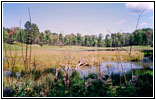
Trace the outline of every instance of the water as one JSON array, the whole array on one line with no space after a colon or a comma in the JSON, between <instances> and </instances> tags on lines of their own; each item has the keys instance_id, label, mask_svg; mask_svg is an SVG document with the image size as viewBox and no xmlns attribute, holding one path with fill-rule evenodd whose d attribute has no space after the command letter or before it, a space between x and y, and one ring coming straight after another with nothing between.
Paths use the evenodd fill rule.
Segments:
<instances>
[{"instance_id":1,"label":"water","mask_svg":"<svg viewBox=\"0 0 156 100\"><path fill-rule=\"evenodd\" d=\"M140 62L131 62L133 63L127 62L121 62L123 63L115 62L102 62L100 66L87 66L79 67L81 68L77 70L80 74L80 76L85 77L83 76L88 76L88 74L93 73L100 73L98 72L105 74L109 74L110 76L113 72L114 74L117 73L122 73L123 71L124 69L124 72L128 72L132 69L136 69L149 68L153 69L153 61L152 61L146 57L144 57L144 59ZM12 75L12 71L6 70L4 70L3 73L3 75L7 77ZM14 74L18 79L21 75L21 74L17 72ZM70 73L72 73L73 69L71 68L69 69ZM123 65L121 67L121 63ZM123 66L123 69L122 71L122 67Z\"/></svg>"},{"instance_id":2,"label":"water","mask_svg":"<svg viewBox=\"0 0 156 100\"><path fill-rule=\"evenodd\" d=\"M8 77L12 76L13 72L12 74L12 71L8 70L4 70L3 73L4 76ZM21 75L20 73L16 72L15 75L18 79Z\"/></svg>"},{"instance_id":3,"label":"water","mask_svg":"<svg viewBox=\"0 0 156 100\"><path fill-rule=\"evenodd\" d=\"M114 73L119 73L121 72L122 74L122 67L123 65L123 68L124 72L128 72L132 69L140 69L150 67L148 68L153 68L153 62L132 62L132 66L130 62L124 62L120 63L116 62L102 62L102 63L99 67L95 66L87 67L89 66L85 67L80 67L80 69L78 70L81 76L86 76L90 73L98 73L100 72L104 74L108 74L111 75L112 73L116 74ZM121 65L122 63L122 66Z\"/></svg>"},{"instance_id":4,"label":"water","mask_svg":"<svg viewBox=\"0 0 156 100\"><path fill-rule=\"evenodd\" d=\"M3 61L7 61L9 59L7 57L3 57Z\"/></svg>"},{"instance_id":5,"label":"water","mask_svg":"<svg viewBox=\"0 0 156 100\"><path fill-rule=\"evenodd\" d=\"M4 71L3 72L4 76L6 76L7 77L12 75L12 71L6 70Z\"/></svg>"}]
</instances>

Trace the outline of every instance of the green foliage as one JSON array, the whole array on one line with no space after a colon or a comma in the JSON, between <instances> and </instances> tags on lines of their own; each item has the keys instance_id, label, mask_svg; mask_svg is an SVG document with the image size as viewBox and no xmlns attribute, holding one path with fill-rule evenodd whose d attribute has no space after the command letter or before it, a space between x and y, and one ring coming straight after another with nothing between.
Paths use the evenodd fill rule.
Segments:
<instances>
[{"instance_id":1,"label":"green foliage","mask_svg":"<svg viewBox=\"0 0 156 100\"><path fill-rule=\"evenodd\" d=\"M92 79L96 79L98 77L96 73L91 73L85 78L87 79L91 78Z\"/></svg>"},{"instance_id":2,"label":"green foliage","mask_svg":"<svg viewBox=\"0 0 156 100\"><path fill-rule=\"evenodd\" d=\"M144 71L140 70L134 70L134 75L137 75L135 79L133 80L129 80L129 82L126 86L122 85L121 86L117 88L117 95L123 97L152 97L153 95L153 71L151 70Z\"/></svg>"},{"instance_id":3,"label":"green foliage","mask_svg":"<svg viewBox=\"0 0 156 100\"><path fill-rule=\"evenodd\" d=\"M76 45L77 41L77 39L76 35L72 33L73 34L65 35L64 39L64 43L67 45Z\"/></svg>"},{"instance_id":4,"label":"green foliage","mask_svg":"<svg viewBox=\"0 0 156 100\"><path fill-rule=\"evenodd\" d=\"M4 42L11 43L12 43L15 41L31 44L38 44L42 46L43 44L56 45L75 45L93 47L105 47L103 46L110 47L121 46L140 45L153 45L153 29L149 28L145 28L137 30L136 30L132 33L112 33L111 35L107 34L105 38L106 39L103 39L103 35L101 33L97 36L98 35L87 35L81 36L80 32L79 34L78 32L76 35L72 33L64 36L63 35L62 33L58 34L59 33L53 33L49 30L45 30L44 34L42 31L40 34L37 24L31 23L28 21L27 21L24 26L25 26L25 29L20 29L17 27L11 29L7 28L3 28L3 38Z\"/></svg>"},{"instance_id":5,"label":"green foliage","mask_svg":"<svg viewBox=\"0 0 156 100\"><path fill-rule=\"evenodd\" d=\"M141 56L132 56L131 59L131 61L141 61L143 57Z\"/></svg>"},{"instance_id":6,"label":"green foliage","mask_svg":"<svg viewBox=\"0 0 156 100\"><path fill-rule=\"evenodd\" d=\"M103 35L100 33L98 37L98 45L97 43L98 47L100 47L104 46Z\"/></svg>"},{"instance_id":7,"label":"green foliage","mask_svg":"<svg viewBox=\"0 0 156 100\"><path fill-rule=\"evenodd\" d=\"M78 45L82 45L82 38L80 33L77 33L77 43Z\"/></svg>"},{"instance_id":8,"label":"green foliage","mask_svg":"<svg viewBox=\"0 0 156 100\"><path fill-rule=\"evenodd\" d=\"M112 47L112 39L108 39L104 42L106 43L106 47Z\"/></svg>"},{"instance_id":9,"label":"green foliage","mask_svg":"<svg viewBox=\"0 0 156 100\"><path fill-rule=\"evenodd\" d=\"M5 29L4 27L3 30L3 42L6 42L8 39L8 33Z\"/></svg>"},{"instance_id":10,"label":"green foliage","mask_svg":"<svg viewBox=\"0 0 156 100\"><path fill-rule=\"evenodd\" d=\"M144 57L148 57L149 59L153 60L153 50L143 50L142 52L144 53Z\"/></svg>"},{"instance_id":11,"label":"green foliage","mask_svg":"<svg viewBox=\"0 0 156 100\"><path fill-rule=\"evenodd\" d=\"M153 32L153 30L149 28L143 28L145 29L141 29L134 31L136 32L133 32L134 37L132 38L134 38L133 43L135 45L151 45L151 44L153 41L152 37L151 39Z\"/></svg>"},{"instance_id":12,"label":"green foliage","mask_svg":"<svg viewBox=\"0 0 156 100\"><path fill-rule=\"evenodd\" d=\"M95 77L91 76L91 78L87 79L85 83L85 84L87 88L87 96L92 97L92 96L95 97L104 96L108 97L111 96L115 96L114 92L115 88L113 87L111 78L110 77L106 75L107 76L100 76L98 75L97 77L93 76Z\"/></svg>"},{"instance_id":13,"label":"green foliage","mask_svg":"<svg viewBox=\"0 0 156 100\"><path fill-rule=\"evenodd\" d=\"M20 71L25 70L24 66L22 66L17 64L14 68L14 70L12 71L17 72L22 72Z\"/></svg>"},{"instance_id":14,"label":"green foliage","mask_svg":"<svg viewBox=\"0 0 156 100\"><path fill-rule=\"evenodd\" d=\"M136 94L135 87L128 85L130 86L124 87L126 86L122 86L116 89L117 93L118 96L121 97L136 97L137 95Z\"/></svg>"},{"instance_id":15,"label":"green foliage","mask_svg":"<svg viewBox=\"0 0 156 100\"><path fill-rule=\"evenodd\" d=\"M130 77L131 77L131 73L129 71L126 75L127 79L127 84L121 83L120 82L120 75L118 74L113 74L112 76L95 74L93 73L84 78L81 77L79 73L75 71L71 73L70 77L69 78L70 82L69 86L65 85L64 82L64 77L62 71L59 71L59 76L57 82L54 79L55 75L51 73L55 73L53 69L48 69L43 72L49 73L45 76L46 75L42 73L41 77L43 77L39 80L36 80L32 78L28 80L28 78L21 77L20 79L16 79L16 82L14 82L13 87L8 87L3 89L4 96L27 97L77 97L152 97L153 95L153 71L149 69L146 69L134 70L134 76L136 76L136 78L132 80ZM124 82L123 76L121 76L121 81ZM8 82L4 80L8 79L5 77L3 82ZM4 85L7 83L3 83L4 87L9 85ZM25 79L26 81L26 86L25 83ZM35 76L35 74L32 75Z\"/></svg>"}]
</instances>

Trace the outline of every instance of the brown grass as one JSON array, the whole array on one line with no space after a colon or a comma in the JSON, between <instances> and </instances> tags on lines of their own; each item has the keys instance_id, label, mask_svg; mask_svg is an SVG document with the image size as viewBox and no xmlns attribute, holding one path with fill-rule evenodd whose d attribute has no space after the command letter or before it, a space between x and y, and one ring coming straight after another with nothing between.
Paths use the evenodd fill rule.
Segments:
<instances>
[{"instance_id":1,"label":"brown grass","mask_svg":"<svg viewBox=\"0 0 156 100\"><path fill-rule=\"evenodd\" d=\"M103 61L117 61L117 51L83 51L68 51L70 50L65 51L61 51L55 50L57 51L46 50L48 49L43 50L37 49L39 50L33 50L32 52L31 69L35 68L36 66L36 69L42 70L46 68L56 67L60 67L60 66L64 67L66 63L67 65L68 63L71 67L75 68L79 61L82 61L90 65L98 65ZM15 66L15 71L20 71L24 70L24 63L22 59L22 54L19 50L17 58L17 62ZM143 53L137 51L133 51L132 54L132 58L135 60L141 60L143 57ZM130 59L126 51L120 51L122 61L130 61ZM5 60L3 63L3 68L5 69L9 69L11 68L7 68L7 64ZM35 62L34 61L34 56L35 58ZM35 64L35 66L34 67L34 62ZM8 58L9 60L9 57Z\"/></svg>"}]
</instances>

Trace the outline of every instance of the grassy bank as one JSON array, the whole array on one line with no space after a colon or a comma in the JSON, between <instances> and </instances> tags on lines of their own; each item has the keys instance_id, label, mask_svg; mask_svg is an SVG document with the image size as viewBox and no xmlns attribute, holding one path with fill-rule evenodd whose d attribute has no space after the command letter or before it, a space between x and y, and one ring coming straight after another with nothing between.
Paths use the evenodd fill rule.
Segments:
<instances>
[{"instance_id":1,"label":"grassy bank","mask_svg":"<svg viewBox=\"0 0 156 100\"><path fill-rule=\"evenodd\" d=\"M116 48L112 47L94 47L78 46L64 46L48 45L44 45L42 46L35 44L33 46L32 44L32 49L35 50L43 50L58 51L76 51L91 50L103 50L103 51L108 49L112 49L112 50ZM6 44L8 43L3 43L3 48L4 46L4 44L5 44L7 52L8 50L9 52L10 47L11 47L13 51L21 51L22 47L23 44L23 47L25 47L26 43L25 45L23 42L21 46L21 43L15 43L11 45L12 44ZM132 46L132 50L135 51L149 50L153 50L153 47L149 46ZM123 47L124 49L129 50L130 48L130 46L125 46L127 47ZM124 51L124 50L119 47L120 50ZM24 50L26 49L22 49Z\"/></svg>"}]
</instances>

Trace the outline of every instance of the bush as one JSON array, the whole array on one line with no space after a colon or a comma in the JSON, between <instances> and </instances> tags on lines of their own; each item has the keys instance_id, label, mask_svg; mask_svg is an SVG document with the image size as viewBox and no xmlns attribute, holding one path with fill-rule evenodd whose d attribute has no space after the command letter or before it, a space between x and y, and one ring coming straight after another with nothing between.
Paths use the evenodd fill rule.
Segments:
<instances>
[{"instance_id":1,"label":"bush","mask_svg":"<svg viewBox=\"0 0 156 100\"><path fill-rule=\"evenodd\" d=\"M153 70L148 69L144 70L139 69L135 70L134 71L134 76L136 76L136 78L132 80L131 79L131 74L129 71L126 75L127 81L125 85L124 80L122 75L121 79L123 83L120 83L120 75L118 74L112 74L112 76L105 75L101 75L93 73L84 78L80 77L80 75L77 71L72 72L69 78L70 81L68 86L64 84L64 80L63 71L59 70L57 83L54 79L55 79L54 71L56 70L51 69L49 70L43 71L48 74L44 75L40 71L36 71L32 72L33 77L37 77L36 78L32 78L28 80L28 77L14 78L15 83L11 84L12 88L9 87L9 85L4 85L7 84L7 77L4 78L3 85L8 87L3 88L3 96L7 96L9 97L13 96L18 97L152 97L153 95ZM34 80L39 77L40 77L39 80ZM26 84L25 86L25 80L27 79Z\"/></svg>"},{"instance_id":2,"label":"bush","mask_svg":"<svg viewBox=\"0 0 156 100\"><path fill-rule=\"evenodd\" d=\"M12 97L15 92L16 91L8 87L5 87L3 90L3 96L6 97Z\"/></svg>"}]
</instances>

